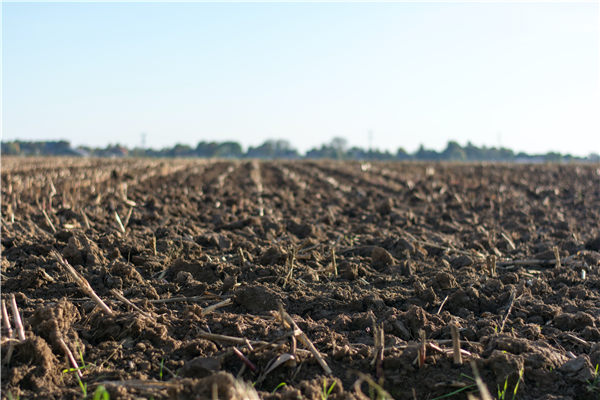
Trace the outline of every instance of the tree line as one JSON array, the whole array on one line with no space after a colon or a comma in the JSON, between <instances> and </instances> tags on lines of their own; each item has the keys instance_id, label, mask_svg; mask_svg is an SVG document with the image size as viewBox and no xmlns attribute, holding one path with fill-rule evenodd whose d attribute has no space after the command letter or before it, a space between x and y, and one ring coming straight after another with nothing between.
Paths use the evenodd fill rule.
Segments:
<instances>
[{"instance_id":1,"label":"tree line","mask_svg":"<svg viewBox=\"0 0 600 400\"><path fill-rule=\"evenodd\" d=\"M270 159L327 159L350 160L406 160L429 161L487 161L510 162L600 162L600 154L592 153L586 157L580 157L554 152L542 154L529 154L502 147L475 146L469 141L464 147L455 141L449 141L445 149L441 151L426 148L422 145L412 154L401 148L395 152L350 147L344 138L336 137L329 142L313 148L302 154L286 140L278 139L271 139L255 147L251 146L245 151L239 143L233 141L215 142L200 141L195 147L183 144L179 144L158 150L149 148L129 148L116 144L100 148L85 146L72 147L69 141L6 141L1 143L1 151L3 155L40 156L83 156L106 157L174 157L231 158L238 159L247 158Z\"/></svg>"}]
</instances>

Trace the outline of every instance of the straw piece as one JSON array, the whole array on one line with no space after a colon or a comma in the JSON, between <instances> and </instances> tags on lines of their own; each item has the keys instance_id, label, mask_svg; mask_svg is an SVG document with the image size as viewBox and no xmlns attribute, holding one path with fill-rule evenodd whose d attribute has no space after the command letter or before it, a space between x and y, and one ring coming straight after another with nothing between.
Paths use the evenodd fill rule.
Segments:
<instances>
[{"instance_id":1,"label":"straw piece","mask_svg":"<svg viewBox=\"0 0 600 400\"><path fill-rule=\"evenodd\" d=\"M258 371L257 370L257 367L238 349L235 347L233 347L233 350L236 355L239 358L243 361L245 365L246 365L254 372Z\"/></svg>"},{"instance_id":2,"label":"straw piece","mask_svg":"<svg viewBox=\"0 0 600 400\"><path fill-rule=\"evenodd\" d=\"M133 207L130 207L128 210L128 212L123 222L124 229L125 228L129 225L128 224L130 219L132 215L133 209Z\"/></svg>"},{"instance_id":3,"label":"straw piece","mask_svg":"<svg viewBox=\"0 0 600 400\"><path fill-rule=\"evenodd\" d=\"M152 318L152 316L151 315L140 308L124 296L119 290L115 289L111 289L111 293L118 299L143 315L147 317Z\"/></svg>"},{"instance_id":4,"label":"straw piece","mask_svg":"<svg viewBox=\"0 0 600 400\"><path fill-rule=\"evenodd\" d=\"M493 400L493 399L487 387L482 380L480 375L476 364L475 361L471 361L471 365L479 391L481 395L482 400Z\"/></svg>"},{"instance_id":5,"label":"straw piece","mask_svg":"<svg viewBox=\"0 0 600 400\"><path fill-rule=\"evenodd\" d=\"M57 231L54 225L50 219L48 215L44 209L42 209L43 216L45 217L46 222L49 226L54 234L55 233L57 232Z\"/></svg>"},{"instance_id":6,"label":"straw piece","mask_svg":"<svg viewBox=\"0 0 600 400\"><path fill-rule=\"evenodd\" d=\"M280 314L284 321L286 321L292 328L295 334L300 340L309 350L317 360L319 364L327 374L331 375L332 371L327 364L313 344L303 331L299 328L295 322L287 312L283 308L280 304Z\"/></svg>"},{"instance_id":7,"label":"straw piece","mask_svg":"<svg viewBox=\"0 0 600 400\"><path fill-rule=\"evenodd\" d=\"M79 377L80 378L84 377L71 351L66 344L62 338L59 338L59 343L61 347L65 353L68 359L72 366L76 371Z\"/></svg>"},{"instance_id":8,"label":"straw piece","mask_svg":"<svg viewBox=\"0 0 600 400\"><path fill-rule=\"evenodd\" d=\"M220 302L207 307L203 309L202 310L200 314L205 315L214 311L218 309L219 308L227 306L231 304L232 300L229 298Z\"/></svg>"},{"instance_id":9,"label":"straw piece","mask_svg":"<svg viewBox=\"0 0 600 400\"><path fill-rule=\"evenodd\" d=\"M460 344L460 339L458 327L452 323L451 328L451 332L453 344L453 358L454 364L458 365L462 365L462 360Z\"/></svg>"},{"instance_id":10,"label":"straw piece","mask_svg":"<svg viewBox=\"0 0 600 400\"><path fill-rule=\"evenodd\" d=\"M123 233L125 233L125 228L116 210L114 211L114 215L120 230Z\"/></svg>"},{"instance_id":11,"label":"straw piece","mask_svg":"<svg viewBox=\"0 0 600 400\"><path fill-rule=\"evenodd\" d=\"M555 268L561 268L561 261L558 247L556 246L553 247L553 251L555 258Z\"/></svg>"},{"instance_id":12,"label":"straw piece","mask_svg":"<svg viewBox=\"0 0 600 400\"><path fill-rule=\"evenodd\" d=\"M419 347L418 356L418 362L419 368L423 367L425 363L426 359L426 350L427 346L426 335L424 330L420 330L420 335L421 343Z\"/></svg>"},{"instance_id":13,"label":"straw piece","mask_svg":"<svg viewBox=\"0 0 600 400\"><path fill-rule=\"evenodd\" d=\"M510 296L509 301L509 305L508 305L506 313L502 321L501 326L499 332L502 333L506 322L511 311L516 297L516 291L513 289Z\"/></svg>"},{"instance_id":14,"label":"straw piece","mask_svg":"<svg viewBox=\"0 0 600 400\"><path fill-rule=\"evenodd\" d=\"M7 330L7 336L12 338L13 332L10 322L6 305L5 300L1 300L1 311L2 319Z\"/></svg>"},{"instance_id":15,"label":"straw piece","mask_svg":"<svg viewBox=\"0 0 600 400\"><path fill-rule=\"evenodd\" d=\"M442 302L436 313L436 315L439 315L442 310L442 309L449 297L447 294Z\"/></svg>"},{"instance_id":16,"label":"straw piece","mask_svg":"<svg viewBox=\"0 0 600 400\"><path fill-rule=\"evenodd\" d=\"M81 210L81 214L83 218L84 222L85 225L87 229L90 229L91 227L91 225L86 213L85 212L82 208Z\"/></svg>"},{"instance_id":17,"label":"straw piece","mask_svg":"<svg viewBox=\"0 0 600 400\"><path fill-rule=\"evenodd\" d=\"M13 313L13 318L15 323L15 327L17 331L18 335L20 341L24 341L26 339L23 326L22 323L21 317L19 312L14 294L11 294L10 297L12 313Z\"/></svg>"},{"instance_id":18,"label":"straw piece","mask_svg":"<svg viewBox=\"0 0 600 400\"><path fill-rule=\"evenodd\" d=\"M109 315L113 315L113 311L109 308L95 292L92 288L88 281L75 270L57 251L53 250L51 254L57 261L69 274L75 281L82 291L92 298L100 307L105 313Z\"/></svg>"}]
</instances>

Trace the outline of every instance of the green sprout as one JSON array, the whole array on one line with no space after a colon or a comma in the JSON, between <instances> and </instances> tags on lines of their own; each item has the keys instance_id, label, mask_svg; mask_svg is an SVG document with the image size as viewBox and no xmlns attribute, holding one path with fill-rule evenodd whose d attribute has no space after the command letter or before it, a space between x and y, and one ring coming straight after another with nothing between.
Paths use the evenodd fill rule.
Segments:
<instances>
[{"instance_id":1,"label":"green sprout","mask_svg":"<svg viewBox=\"0 0 600 400\"><path fill-rule=\"evenodd\" d=\"M279 389L287 385L286 384L285 382L284 382L279 383L276 387L275 387L271 393L273 394Z\"/></svg>"},{"instance_id":2,"label":"green sprout","mask_svg":"<svg viewBox=\"0 0 600 400\"><path fill-rule=\"evenodd\" d=\"M336 381L334 380L331 385L327 389L327 382L325 378L323 380L323 390L321 394L321 399L323 400L327 400L329 396L334 388L336 384Z\"/></svg>"},{"instance_id":3,"label":"green sprout","mask_svg":"<svg viewBox=\"0 0 600 400\"><path fill-rule=\"evenodd\" d=\"M507 377L504 383L504 386L501 390L498 386L498 399L501 400L505 400L506 398L507 393L508 389L508 379ZM519 369L519 377L517 382L513 390L512 400L515 400L519 386L519 385L522 380L524 372L524 368Z\"/></svg>"},{"instance_id":4,"label":"green sprout","mask_svg":"<svg viewBox=\"0 0 600 400\"><path fill-rule=\"evenodd\" d=\"M103 385L99 385L96 389L94 393L93 400L110 400L110 396L107 390L106 389Z\"/></svg>"},{"instance_id":5,"label":"green sprout","mask_svg":"<svg viewBox=\"0 0 600 400\"><path fill-rule=\"evenodd\" d=\"M87 383L84 383L81 379L77 373L76 376L84 398L87 397Z\"/></svg>"}]
</instances>

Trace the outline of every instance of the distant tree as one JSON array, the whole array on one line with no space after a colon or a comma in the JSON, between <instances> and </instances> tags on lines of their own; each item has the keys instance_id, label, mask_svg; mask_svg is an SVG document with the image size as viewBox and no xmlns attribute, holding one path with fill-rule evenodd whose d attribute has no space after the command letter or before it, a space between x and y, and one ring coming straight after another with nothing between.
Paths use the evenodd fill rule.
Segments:
<instances>
[{"instance_id":1,"label":"distant tree","mask_svg":"<svg viewBox=\"0 0 600 400\"><path fill-rule=\"evenodd\" d=\"M404 148L401 147L397 149L396 155L396 159L401 160L407 160L411 158L410 154L408 153L407 152Z\"/></svg>"},{"instance_id":2,"label":"distant tree","mask_svg":"<svg viewBox=\"0 0 600 400\"><path fill-rule=\"evenodd\" d=\"M418 160L431 161L436 161L440 159L440 154L434 150L430 150L425 148L424 145L421 144L419 148L414 155L414 158Z\"/></svg>"},{"instance_id":3,"label":"distant tree","mask_svg":"<svg viewBox=\"0 0 600 400\"><path fill-rule=\"evenodd\" d=\"M466 153L463 149L457 142L453 141L449 141L445 150L442 152L441 156L444 160L459 161L463 161L467 159Z\"/></svg>"},{"instance_id":4,"label":"distant tree","mask_svg":"<svg viewBox=\"0 0 600 400\"><path fill-rule=\"evenodd\" d=\"M194 155L191 146L184 144L176 144L173 148L168 151L170 157L189 157L193 155Z\"/></svg>"},{"instance_id":5,"label":"distant tree","mask_svg":"<svg viewBox=\"0 0 600 400\"><path fill-rule=\"evenodd\" d=\"M214 157L217 151L219 144L215 142L207 142L203 141L198 143L195 149L195 154L200 157Z\"/></svg>"},{"instance_id":6,"label":"distant tree","mask_svg":"<svg viewBox=\"0 0 600 400\"><path fill-rule=\"evenodd\" d=\"M346 150L348 145L346 139L341 137L334 137L329 143L321 145L321 148L314 148L309 150L306 154L306 158L320 159L324 158L331 159L342 159L347 158L347 154Z\"/></svg>"},{"instance_id":7,"label":"distant tree","mask_svg":"<svg viewBox=\"0 0 600 400\"><path fill-rule=\"evenodd\" d=\"M240 144L236 142L230 142L224 142L219 144L216 149L215 156L225 158L240 158L243 154L242 148Z\"/></svg>"},{"instance_id":8,"label":"distant tree","mask_svg":"<svg viewBox=\"0 0 600 400\"><path fill-rule=\"evenodd\" d=\"M7 155L19 155L21 152L21 147L19 143L14 141L12 142L2 142L1 149L1 153Z\"/></svg>"},{"instance_id":9,"label":"distant tree","mask_svg":"<svg viewBox=\"0 0 600 400\"><path fill-rule=\"evenodd\" d=\"M548 152L543 157L545 162L558 162L562 161L562 157L560 153L556 152Z\"/></svg>"},{"instance_id":10,"label":"distant tree","mask_svg":"<svg viewBox=\"0 0 600 400\"><path fill-rule=\"evenodd\" d=\"M298 158L298 152L291 145L289 141L285 140L271 140L266 141L258 147L250 147L246 153L246 157L251 158L265 158L269 159L280 158Z\"/></svg>"},{"instance_id":11,"label":"distant tree","mask_svg":"<svg viewBox=\"0 0 600 400\"><path fill-rule=\"evenodd\" d=\"M346 157L350 159L363 160L364 160L368 159L368 155L366 151L359 147L355 146L346 151Z\"/></svg>"},{"instance_id":12,"label":"distant tree","mask_svg":"<svg viewBox=\"0 0 600 400\"><path fill-rule=\"evenodd\" d=\"M340 159L345 158L348 143L346 139L342 137L335 137L330 141L330 146L334 152L335 153L335 157L336 159Z\"/></svg>"}]
</instances>

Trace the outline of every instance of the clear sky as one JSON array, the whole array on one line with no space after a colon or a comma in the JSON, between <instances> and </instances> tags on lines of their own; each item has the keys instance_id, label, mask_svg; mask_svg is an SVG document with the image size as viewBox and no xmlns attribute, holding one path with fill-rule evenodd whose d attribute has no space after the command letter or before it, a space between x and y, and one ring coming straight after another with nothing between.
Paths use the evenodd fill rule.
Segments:
<instances>
[{"instance_id":1,"label":"clear sky","mask_svg":"<svg viewBox=\"0 0 600 400\"><path fill-rule=\"evenodd\" d=\"M245 147L273 138L285 138L302 151L342 135L353 145L368 147L368 131L373 131L373 147L395 151L400 146L412 152L420 145L441 150L449 139L489 146L503 145L518 151L537 152L554 151L582 155L600 151L600 13L598 2L530 3L523 2L485 3L220 3L4 3L2 7L2 132L4 140L66 139L77 145L103 146L109 143L140 145L142 131L147 133L147 146L158 148L179 142L195 146L201 140L237 140Z\"/></svg>"}]
</instances>

